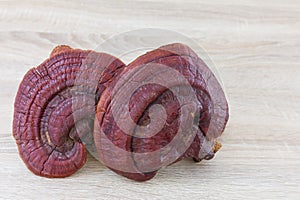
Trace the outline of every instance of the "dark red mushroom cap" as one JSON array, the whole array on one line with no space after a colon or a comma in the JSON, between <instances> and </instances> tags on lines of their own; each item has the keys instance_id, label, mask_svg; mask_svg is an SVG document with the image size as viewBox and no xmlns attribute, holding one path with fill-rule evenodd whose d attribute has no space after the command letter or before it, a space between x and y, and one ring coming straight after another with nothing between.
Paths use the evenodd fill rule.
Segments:
<instances>
[{"instance_id":1,"label":"dark red mushroom cap","mask_svg":"<svg viewBox=\"0 0 300 200\"><path fill-rule=\"evenodd\" d=\"M137 181L143 181L151 179L161 167L171 164L185 157L189 157L197 161L204 159L211 159L220 145L214 140L221 135L224 129L228 119L228 105L222 88L218 81L212 72L202 60L188 46L181 44L170 44L149 52L139 57L131 63L127 67L105 90L100 98L97 108L94 130L95 143L102 162L118 174ZM166 116L165 122L161 128L155 135L144 137L139 137L140 132L137 126L142 126L146 127L152 123L156 126L160 120L153 122L151 117L150 107L158 104L164 107ZM168 76L166 72L165 77L155 71L156 64L165 66L174 70L182 76L189 83L176 82L179 76ZM164 151L160 151L173 141L177 134L181 124L185 124L180 143ZM186 104L194 104L195 110L191 110L188 114L182 112L181 108L186 105L180 105L179 100L182 97L186 97ZM163 77L166 82L172 82L173 86L167 87L158 84L148 84L147 80L156 80L156 77ZM196 97L194 101L188 102L192 94L184 94L185 88L191 86L194 94ZM131 95L127 110L118 99L124 97L125 100L127 95ZM116 114L122 116L119 119L121 124L127 126L123 130L116 120L116 116L113 110L114 106L116 109ZM140 82L141 86L131 93L130 88L136 82ZM170 88L177 88L181 97L176 96ZM123 116L129 115L135 124L131 124L127 118ZM188 145L183 149L179 150L181 145L184 145L189 140ZM154 156L148 156L153 152L159 152ZM159 114L155 117L159 118L163 115ZM193 137L191 138L191 132L193 132ZM118 96L118 92L123 94Z\"/></svg>"},{"instance_id":2,"label":"dark red mushroom cap","mask_svg":"<svg viewBox=\"0 0 300 200\"><path fill-rule=\"evenodd\" d=\"M113 78L122 71L125 66L119 59L104 53L74 49L63 45L55 48L52 52L49 58L37 67L30 69L24 77L19 87L15 100L14 108L13 131L13 135L17 143L20 155L28 168L34 173L41 176L50 177L65 177L74 173L84 165L86 161L86 150L82 138L86 138L93 143L93 128L95 111L95 107L101 94Z\"/></svg>"}]
</instances>

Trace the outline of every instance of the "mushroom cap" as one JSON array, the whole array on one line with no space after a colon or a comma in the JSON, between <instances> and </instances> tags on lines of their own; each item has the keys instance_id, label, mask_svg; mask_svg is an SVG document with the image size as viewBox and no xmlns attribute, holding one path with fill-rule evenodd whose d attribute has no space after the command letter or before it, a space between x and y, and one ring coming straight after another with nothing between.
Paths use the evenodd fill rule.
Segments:
<instances>
[{"instance_id":1,"label":"mushroom cap","mask_svg":"<svg viewBox=\"0 0 300 200\"><path fill-rule=\"evenodd\" d=\"M215 139L221 135L226 125L228 118L228 105L222 88L212 72L202 60L186 45L177 43L160 47L137 58L107 87L100 98L97 108L94 129L94 137L96 146L102 162L118 174L137 181L145 181L153 178L160 168L169 165L186 157L192 158L196 161L213 158L215 151ZM147 131L151 127L161 127L154 134ZM165 112L153 111L157 105L161 105Z\"/></svg>"},{"instance_id":2,"label":"mushroom cap","mask_svg":"<svg viewBox=\"0 0 300 200\"><path fill-rule=\"evenodd\" d=\"M120 60L108 54L76 49L63 45L55 48L51 53L50 57L38 66L31 69L27 72L19 86L14 105L13 135L17 143L20 155L29 170L38 175L48 177L64 177L69 176L74 173L84 165L86 161L86 150L84 143L93 143L93 129L95 109L98 99L103 91L114 77L122 71L125 66ZM81 138L89 138L84 141Z\"/></svg>"}]
</instances>

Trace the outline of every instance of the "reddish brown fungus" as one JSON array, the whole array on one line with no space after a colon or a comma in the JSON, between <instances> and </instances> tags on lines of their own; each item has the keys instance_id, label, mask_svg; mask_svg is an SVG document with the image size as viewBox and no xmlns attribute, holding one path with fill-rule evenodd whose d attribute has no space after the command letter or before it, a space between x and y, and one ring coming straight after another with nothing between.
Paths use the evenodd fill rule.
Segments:
<instances>
[{"instance_id":1,"label":"reddish brown fungus","mask_svg":"<svg viewBox=\"0 0 300 200\"><path fill-rule=\"evenodd\" d=\"M139 57L126 67L120 60L108 54L91 51L75 50L67 46L58 46L52 51L50 58L37 67L29 70L21 83L16 97L13 127L13 134L15 138L22 158L29 169L37 175L48 177L65 177L71 175L83 166L86 160L86 150L84 145L90 145L96 148L102 162L115 172L130 179L138 181L145 181L153 178L160 168L176 162L184 158L191 158L197 162L211 159L221 146L216 140L223 132L228 119L228 105L223 91L217 79L204 62L188 47L182 44L170 44L147 53ZM149 131L153 129L155 134Z\"/></svg>"},{"instance_id":2,"label":"reddish brown fungus","mask_svg":"<svg viewBox=\"0 0 300 200\"><path fill-rule=\"evenodd\" d=\"M92 137L95 111L95 107L102 92L113 78L122 70L125 65L118 59L107 54L75 49L65 46L58 46L52 52L49 58L36 68L30 69L24 77L20 85L16 96L14 108L13 133L17 143L20 155L27 166L32 172L38 175L48 177L65 177L74 173L84 165L86 161L86 150L81 139L85 137L89 138L84 142L93 143Z\"/></svg>"},{"instance_id":3,"label":"reddish brown fungus","mask_svg":"<svg viewBox=\"0 0 300 200\"><path fill-rule=\"evenodd\" d=\"M196 161L204 159L211 159L220 146L215 139L220 136L224 129L228 119L228 105L223 90L214 75L203 61L187 46L180 44L171 44L159 48L139 57L128 66L105 90L100 98L97 108L94 133L95 143L102 162L117 173L130 179L138 181L143 181L148 180L155 176L160 167L169 165L185 157L192 158ZM137 125L142 126L146 126L151 123L150 110L152 106L159 104L163 106L167 115L166 121L161 129L154 136L142 138L138 137ZM168 76L164 78L166 82L173 81L172 85L173 89L179 88L179 97L172 92L170 87L165 87L155 83L155 78L162 72L156 73L155 64L166 66L177 71L190 83L183 86L181 82L176 82L177 76L172 77ZM164 152L160 152L154 156L149 156L148 152L155 152L167 146L175 137L178 132L180 123L190 124L184 119L191 119L195 122L187 126L183 131L183 135L176 145L183 146L186 139L190 137L190 129L196 127L194 135L189 144L182 150L175 150L179 146L172 147ZM123 92L123 97L130 94L130 80L145 82L150 79L154 80L154 84L141 84L132 95L129 102L128 109L122 110L121 104L118 105L118 97L114 96L114 91L119 91ZM185 97L189 99L190 95L183 92L188 85L191 86L197 98L195 102L185 101L195 105L198 112L191 111L192 119L190 116L185 118L186 113L181 113L181 107L178 98ZM125 128L129 133L123 130L117 123L113 111L113 106L117 109L116 113L120 115L127 111L135 124L125 122ZM111 148L110 143L124 151L115 151L119 149ZM140 75L142 78L138 80L133 80ZM119 81L124 81L124 83L117 86ZM121 124L123 119L120 117ZM152 123L158 123L158 121Z\"/></svg>"}]
</instances>

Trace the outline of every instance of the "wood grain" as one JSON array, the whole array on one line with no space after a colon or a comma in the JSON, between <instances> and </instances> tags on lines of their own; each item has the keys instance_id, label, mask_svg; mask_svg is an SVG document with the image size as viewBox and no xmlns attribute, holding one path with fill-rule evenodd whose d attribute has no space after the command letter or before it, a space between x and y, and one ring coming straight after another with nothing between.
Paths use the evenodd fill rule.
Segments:
<instances>
[{"instance_id":1,"label":"wood grain","mask_svg":"<svg viewBox=\"0 0 300 200\"><path fill-rule=\"evenodd\" d=\"M93 1L6 1L0 0L0 65L1 69L0 84L0 199L83 199L87 198L106 199L193 199L300 199L300 194L300 104L300 1L288 0L203 1L189 0L185 1L157 0ZM205 48L217 66L228 96L230 107L230 121L221 139L223 147L213 160L195 164L189 161L183 161L160 171L157 177L146 183L136 183L116 175L90 156L85 167L73 176L65 179L50 179L38 177L28 171L18 155L17 148L11 132L14 98L20 81L28 69L41 63L49 54L52 48L58 44L66 44L77 48L94 49L109 37L125 31L146 27L162 28L179 32L192 38Z\"/></svg>"}]
</instances>

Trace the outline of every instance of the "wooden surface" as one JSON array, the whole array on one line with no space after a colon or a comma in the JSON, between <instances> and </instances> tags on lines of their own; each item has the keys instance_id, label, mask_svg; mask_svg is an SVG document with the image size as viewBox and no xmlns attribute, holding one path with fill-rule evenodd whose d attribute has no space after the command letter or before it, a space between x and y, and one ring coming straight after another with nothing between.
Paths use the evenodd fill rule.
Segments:
<instances>
[{"instance_id":1,"label":"wooden surface","mask_svg":"<svg viewBox=\"0 0 300 200\"><path fill-rule=\"evenodd\" d=\"M87 198L108 199L193 199L300 199L300 191L300 79L300 0L250 0L212 1L172 0L76 1L6 1L0 0L0 66L1 70L0 83L0 199L83 199ZM190 37L205 48L217 66L228 96L230 107L230 120L222 138L223 147L214 159L196 164L190 161L183 161L160 171L158 175L149 182L137 183L116 175L90 156L85 167L73 176L63 179L49 179L36 176L29 172L19 157L16 145L11 132L14 98L20 81L28 69L41 63L49 54L52 48L58 44L67 44L77 48L94 49L107 38L122 32L146 27L162 28L179 32Z\"/></svg>"}]
</instances>

